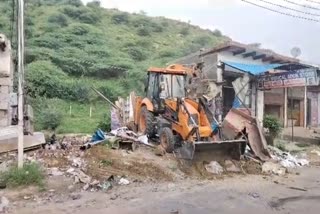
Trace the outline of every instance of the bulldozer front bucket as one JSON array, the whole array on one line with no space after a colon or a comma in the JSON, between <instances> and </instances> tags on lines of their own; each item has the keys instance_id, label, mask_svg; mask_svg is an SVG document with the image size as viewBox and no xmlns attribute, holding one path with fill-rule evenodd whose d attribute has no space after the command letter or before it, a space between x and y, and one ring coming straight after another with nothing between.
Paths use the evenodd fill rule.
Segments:
<instances>
[{"instance_id":1,"label":"bulldozer front bucket","mask_svg":"<svg viewBox=\"0 0 320 214\"><path fill-rule=\"evenodd\" d=\"M246 144L246 140L242 139L240 140L214 141L214 142L201 141L195 142L187 142L183 143L181 147L177 148L175 151L176 157L187 160L192 160L196 162L200 161L204 161L209 162L214 160L217 161L230 159L239 160L241 156L245 151Z\"/></svg>"}]
</instances>

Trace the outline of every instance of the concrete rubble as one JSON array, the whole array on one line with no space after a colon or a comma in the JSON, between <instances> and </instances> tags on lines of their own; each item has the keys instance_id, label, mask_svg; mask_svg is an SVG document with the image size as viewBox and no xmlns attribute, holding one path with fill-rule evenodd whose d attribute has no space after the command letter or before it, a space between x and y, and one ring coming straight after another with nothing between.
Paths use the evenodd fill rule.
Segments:
<instances>
[{"instance_id":1,"label":"concrete rubble","mask_svg":"<svg viewBox=\"0 0 320 214\"><path fill-rule=\"evenodd\" d=\"M10 203L8 199L4 196L1 197L0 206L0 213L7 213L9 210L9 205Z\"/></svg>"},{"instance_id":2,"label":"concrete rubble","mask_svg":"<svg viewBox=\"0 0 320 214\"><path fill-rule=\"evenodd\" d=\"M216 161L212 161L208 164L204 165L204 166L207 171L207 172L217 175L219 175L223 173L223 167Z\"/></svg>"},{"instance_id":3,"label":"concrete rubble","mask_svg":"<svg viewBox=\"0 0 320 214\"><path fill-rule=\"evenodd\" d=\"M262 168L262 172L266 174L273 174L281 176L285 175L285 174L287 170L287 169L280 164L278 163L269 162L265 162L264 164L263 162Z\"/></svg>"},{"instance_id":4,"label":"concrete rubble","mask_svg":"<svg viewBox=\"0 0 320 214\"><path fill-rule=\"evenodd\" d=\"M269 146L269 150L271 153L272 158L280 163L280 165L286 168L294 168L304 166L310 165L308 160L303 158L299 158L290 154L289 152L285 152L275 147Z\"/></svg>"}]
</instances>

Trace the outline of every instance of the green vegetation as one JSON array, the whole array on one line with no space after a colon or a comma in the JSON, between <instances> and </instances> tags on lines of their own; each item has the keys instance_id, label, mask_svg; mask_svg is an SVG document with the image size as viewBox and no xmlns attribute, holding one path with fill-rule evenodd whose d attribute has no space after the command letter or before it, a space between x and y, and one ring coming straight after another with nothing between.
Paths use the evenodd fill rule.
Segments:
<instances>
[{"instance_id":1,"label":"green vegetation","mask_svg":"<svg viewBox=\"0 0 320 214\"><path fill-rule=\"evenodd\" d=\"M55 125L59 132L90 132L95 129L103 118L103 114L109 114L108 108L100 103L100 98L90 89L93 85L113 101L119 96L125 96L134 89L138 94L142 92L146 69L150 66L164 66L169 62L205 47L211 47L226 39L218 30L213 31L205 30L187 23L168 19L161 17L148 17L143 13L131 14L113 9L105 9L100 7L100 2L96 0L87 4L87 6L83 5L81 0L28 0L26 7L26 91L31 103L36 110L35 116L37 121L36 125L38 129L56 128L44 123L41 119L50 104L50 109L61 113L63 120ZM11 18L12 14L12 1L0 1L0 31L4 32L10 38L12 34ZM96 115L90 118L88 113L90 105L97 106ZM68 115L70 103L72 103L73 111L73 116ZM58 115L51 114L51 119ZM16 47L14 40L12 48Z\"/></svg>"},{"instance_id":2,"label":"green vegetation","mask_svg":"<svg viewBox=\"0 0 320 214\"><path fill-rule=\"evenodd\" d=\"M280 134L282 130L282 126L279 120L273 116L269 115L266 115L263 120L263 124L264 128L268 128L270 135L275 138L276 137Z\"/></svg>"},{"instance_id":3,"label":"green vegetation","mask_svg":"<svg viewBox=\"0 0 320 214\"><path fill-rule=\"evenodd\" d=\"M2 183L9 187L16 187L21 186L36 185L42 188L44 185L44 173L40 166L38 164L34 163L26 163L23 168L19 169L17 166L13 166L7 171L1 174L0 178L1 182Z\"/></svg>"}]
</instances>

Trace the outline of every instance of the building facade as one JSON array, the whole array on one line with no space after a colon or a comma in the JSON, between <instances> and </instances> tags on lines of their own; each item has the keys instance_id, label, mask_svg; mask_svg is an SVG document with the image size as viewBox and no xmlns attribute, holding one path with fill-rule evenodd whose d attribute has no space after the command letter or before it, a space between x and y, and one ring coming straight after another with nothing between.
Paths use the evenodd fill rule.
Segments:
<instances>
[{"instance_id":1,"label":"building facade","mask_svg":"<svg viewBox=\"0 0 320 214\"><path fill-rule=\"evenodd\" d=\"M269 114L278 118L285 127L292 125L297 126L319 126L320 117L319 104L320 96L318 88L319 82L316 68L310 65L300 63L298 59L293 58L280 55L272 51L259 48L254 46L233 42L227 42L217 47L203 51L198 52L177 60L177 63L186 64L198 63L202 62L204 66L203 70L204 76L217 82L223 82L221 89L223 117L233 107L246 108L250 110L252 116L256 117L261 124L264 116ZM235 105L236 101L240 103Z\"/></svg>"}]
</instances>

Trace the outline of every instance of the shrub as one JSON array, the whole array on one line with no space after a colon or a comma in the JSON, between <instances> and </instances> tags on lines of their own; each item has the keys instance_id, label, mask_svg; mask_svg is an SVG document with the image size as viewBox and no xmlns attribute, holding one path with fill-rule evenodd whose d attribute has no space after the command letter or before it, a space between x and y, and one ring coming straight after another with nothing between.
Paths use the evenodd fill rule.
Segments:
<instances>
[{"instance_id":1,"label":"shrub","mask_svg":"<svg viewBox=\"0 0 320 214\"><path fill-rule=\"evenodd\" d=\"M64 27L68 25L68 21L67 17L63 14L56 14L49 16L48 21L48 22L57 24L58 25L62 27Z\"/></svg>"},{"instance_id":2,"label":"shrub","mask_svg":"<svg viewBox=\"0 0 320 214\"><path fill-rule=\"evenodd\" d=\"M31 63L27 66L26 79L26 84L27 82L26 88L27 94L32 97L36 97L41 96L52 98L50 97L58 97L61 93L61 82L66 76L61 70L55 66L51 62L45 61L37 61Z\"/></svg>"},{"instance_id":3,"label":"shrub","mask_svg":"<svg viewBox=\"0 0 320 214\"><path fill-rule=\"evenodd\" d=\"M79 16L79 20L84 23L89 24L94 24L100 21L100 19L99 15L98 15L93 12L89 12L82 14Z\"/></svg>"},{"instance_id":4,"label":"shrub","mask_svg":"<svg viewBox=\"0 0 320 214\"><path fill-rule=\"evenodd\" d=\"M110 131L111 127L111 122L110 115L108 114L104 114L102 118L99 122L97 128L99 128L104 131Z\"/></svg>"},{"instance_id":5,"label":"shrub","mask_svg":"<svg viewBox=\"0 0 320 214\"><path fill-rule=\"evenodd\" d=\"M194 37L193 43L198 44L202 47L208 46L211 40L212 39L208 36L200 36L195 38Z\"/></svg>"},{"instance_id":6,"label":"shrub","mask_svg":"<svg viewBox=\"0 0 320 214\"><path fill-rule=\"evenodd\" d=\"M211 33L214 35L218 37L222 37L222 34L220 30L216 29Z\"/></svg>"},{"instance_id":7,"label":"shrub","mask_svg":"<svg viewBox=\"0 0 320 214\"><path fill-rule=\"evenodd\" d=\"M40 113L39 118L39 122L41 125L42 129L51 130L56 130L56 129L60 124L61 126L62 118L62 114L56 110L51 107L45 109Z\"/></svg>"},{"instance_id":8,"label":"shrub","mask_svg":"<svg viewBox=\"0 0 320 214\"><path fill-rule=\"evenodd\" d=\"M128 54L130 55L132 59L138 61L142 61L146 59L147 58L147 54L140 49L136 47L130 47L128 50Z\"/></svg>"},{"instance_id":9,"label":"shrub","mask_svg":"<svg viewBox=\"0 0 320 214\"><path fill-rule=\"evenodd\" d=\"M45 179L44 173L40 166L38 164L34 163L26 163L28 164L24 164L23 168L19 168L16 166L10 167L8 171L3 173L2 173L0 178L1 182L7 186L12 187L24 186L33 185L37 185L41 187L43 187L44 183L44 177Z\"/></svg>"},{"instance_id":10,"label":"shrub","mask_svg":"<svg viewBox=\"0 0 320 214\"><path fill-rule=\"evenodd\" d=\"M92 2L88 2L86 5L86 6L91 7L100 7L101 6L101 2L98 0L93 0Z\"/></svg>"},{"instance_id":11,"label":"shrub","mask_svg":"<svg viewBox=\"0 0 320 214\"><path fill-rule=\"evenodd\" d=\"M140 36L150 36L151 32L149 28L145 27L139 27L137 31L137 34Z\"/></svg>"},{"instance_id":12,"label":"shrub","mask_svg":"<svg viewBox=\"0 0 320 214\"><path fill-rule=\"evenodd\" d=\"M281 124L278 119L273 116L269 115L266 115L263 120L263 126L266 128L268 128L269 132L272 137L277 137L281 132L282 128Z\"/></svg>"},{"instance_id":13,"label":"shrub","mask_svg":"<svg viewBox=\"0 0 320 214\"><path fill-rule=\"evenodd\" d=\"M85 24L75 24L71 26L70 27L70 31L68 28L69 32L71 32L72 34L79 35L84 35L88 33L89 31L88 26Z\"/></svg>"},{"instance_id":14,"label":"shrub","mask_svg":"<svg viewBox=\"0 0 320 214\"><path fill-rule=\"evenodd\" d=\"M80 16L81 15L87 12L89 10L85 8L80 7L82 8L78 8L71 6L65 6L62 10L63 13L72 18L79 18Z\"/></svg>"},{"instance_id":15,"label":"shrub","mask_svg":"<svg viewBox=\"0 0 320 214\"><path fill-rule=\"evenodd\" d=\"M159 55L161 58L166 57L174 57L175 56L175 52L170 50L164 50L162 51L161 52L160 50Z\"/></svg>"},{"instance_id":16,"label":"shrub","mask_svg":"<svg viewBox=\"0 0 320 214\"><path fill-rule=\"evenodd\" d=\"M78 7L83 5L82 1L80 0L65 0L65 4L73 5L74 6Z\"/></svg>"},{"instance_id":17,"label":"shrub","mask_svg":"<svg viewBox=\"0 0 320 214\"><path fill-rule=\"evenodd\" d=\"M118 13L114 15L111 18L112 22L116 24L127 24L129 21L129 17L128 13Z\"/></svg>"},{"instance_id":18,"label":"shrub","mask_svg":"<svg viewBox=\"0 0 320 214\"><path fill-rule=\"evenodd\" d=\"M180 30L180 34L185 35L183 36L187 36L190 32L189 27L184 27Z\"/></svg>"}]
</instances>

